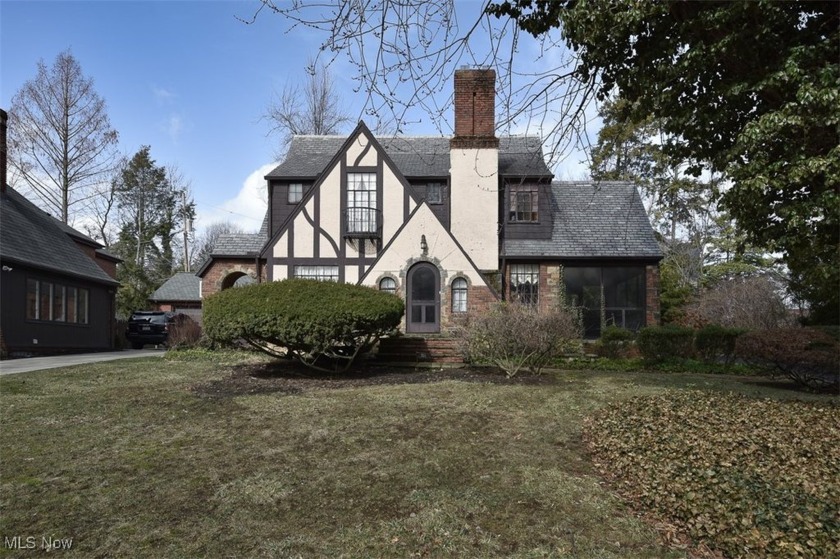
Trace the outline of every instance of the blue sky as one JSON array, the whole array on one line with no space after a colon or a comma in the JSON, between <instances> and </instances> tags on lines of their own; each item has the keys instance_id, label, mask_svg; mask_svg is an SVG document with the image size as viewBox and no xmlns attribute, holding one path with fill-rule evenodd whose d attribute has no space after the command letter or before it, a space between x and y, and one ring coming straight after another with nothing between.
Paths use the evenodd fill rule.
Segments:
<instances>
[{"instance_id":1,"label":"blue sky","mask_svg":"<svg viewBox=\"0 0 840 559\"><path fill-rule=\"evenodd\" d=\"M250 19L260 4L254 0L154 1L31 1L1 0L0 5L0 107L8 108L12 97L25 81L34 77L39 58L50 65L58 53L70 47L86 75L94 79L97 92L106 100L112 125L120 134L120 150L130 156L146 144L159 165L176 165L190 183L198 211L197 229L219 220L235 221L250 231L258 229L266 207L260 195L263 175L272 167L278 139L267 136L268 124L259 118L272 98L290 80L303 79L306 60L316 54L324 36L304 29L291 29L280 16L263 12L250 26L236 18ZM363 95L353 94L352 68L341 57L330 67L345 107L355 118L362 114ZM421 123L404 132L412 134L438 134L429 123ZM478 1L467 0L458 5L467 12L480 8Z\"/></svg>"}]
</instances>

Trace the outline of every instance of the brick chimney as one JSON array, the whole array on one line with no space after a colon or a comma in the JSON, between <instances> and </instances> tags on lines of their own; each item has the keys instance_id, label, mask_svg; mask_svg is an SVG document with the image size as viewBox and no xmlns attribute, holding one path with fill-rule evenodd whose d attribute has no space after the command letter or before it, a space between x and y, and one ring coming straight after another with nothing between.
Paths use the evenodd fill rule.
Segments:
<instances>
[{"instance_id":1,"label":"brick chimney","mask_svg":"<svg viewBox=\"0 0 840 559\"><path fill-rule=\"evenodd\" d=\"M496 271L499 266L499 244L498 231L499 207L498 140L495 135L495 70L480 68L456 70L454 78L454 103L455 135L450 141L450 189L451 211L450 230L479 269L483 271Z\"/></svg>"},{"instance_id":2,"label":"brick chimney","mask_svg":"<svg viewBox=\"0 0 840 559\"><path fill-rule=\"evenodd\" d=\"M454 82L454 122L455 134L450 143L452 148L498 148L498 140L495 136L495 69L475 69L463 68L455 71Z\"/></svg>"},{"instance_id":3,"label":"brick chimney","mask_svg":"<svg viewBox=\"0 0 840 559\"><path fill-rule=\"evenodd\" d=\"M5 192L7 187L7 114L5 110L0 109L0 192Z\"/></svg>"}]
</instances>

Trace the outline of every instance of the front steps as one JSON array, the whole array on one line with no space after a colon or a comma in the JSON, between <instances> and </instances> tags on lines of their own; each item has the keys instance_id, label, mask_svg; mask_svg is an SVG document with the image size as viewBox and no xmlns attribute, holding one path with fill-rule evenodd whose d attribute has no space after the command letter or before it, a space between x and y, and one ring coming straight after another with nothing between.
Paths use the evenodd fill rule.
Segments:
<instances>
[{"instance_id":1,"label":"front steps","mask_svg":"<svg viewBox=\"0 0 840 559\"><path fill-rule=\"evenodd\" d=\"M380 339L376 360L382 362L387 363L419 365L428 364L440 364L459 365L465 363L459 348L459 341L455 338L431 335L426 336L412 335L405 335Z\"/></svg>"}]
</instances>

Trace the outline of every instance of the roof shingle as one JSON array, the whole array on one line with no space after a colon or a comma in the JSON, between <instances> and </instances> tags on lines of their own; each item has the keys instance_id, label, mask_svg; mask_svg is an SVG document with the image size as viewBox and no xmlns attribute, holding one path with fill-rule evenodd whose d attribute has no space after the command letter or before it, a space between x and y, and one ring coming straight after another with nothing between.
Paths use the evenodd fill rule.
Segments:
<instances>
[{"instance_id":1,"label":"roof shingle","mask_svg":"<svg viewBox=\"0 0 840 559\"><path fill-rule=\"evenodd\" d=\"M554 181L551 188L552 198L553 227L551 239L508 239L504 241L505 256L512 257L593 258L662 258L662 252L655 238L642 202L635 185L625 182L583 182Z\"/></svg>"},{"instance_id":2,"label":"roof shingle","mask_svg":"<svg viewBox=\"0 0 840 559\"><path fill-rule=\"evenodd\" d=\"M160 302L161 301L200 301L200 287L201 279L192 272L179 272L169 279L154 292L149 298L150 301Z\"/></svg>"},{"instance_id":3,"label":"roof shingle","mask_svg":"<svg viewBox=\"0 0 840 559\"><path fill-rule=\"evenodd\" d=\"M450 141L449 137L410 136L377 138L385 151L403 175L408 178L417 177L445 177L449 175L450 163ZM265 178L313 178L318 177L347 140L346 136L323 136L303 135L293 137L285 160L268 174ZM499 175L536 176L552 176L545 163L539 138L531 136L507 136L499 139Z\"/></svg>"},{"instance_id":4,"label":"roof shingle","mask_svg":"<svg viewBox=\"0 0 840 559\"><path fill-rule=\"evenodd\" d=\"M37 268L90 280L100 283L114 285L118 283L107 274L89 257L78 247L68 234L95 246L101 246L90 238L57 220L38 208L9 186L8 187L0 196L0 256L5 260L17 262Z\"/></svg>"}]
</instances>

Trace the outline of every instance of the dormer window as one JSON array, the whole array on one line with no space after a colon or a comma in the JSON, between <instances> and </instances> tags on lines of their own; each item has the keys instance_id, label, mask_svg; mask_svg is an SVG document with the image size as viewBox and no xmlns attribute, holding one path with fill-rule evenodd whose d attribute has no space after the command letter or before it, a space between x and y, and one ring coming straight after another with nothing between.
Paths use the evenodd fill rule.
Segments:
<instances>
[{"instance_id":1,"label":"dormer window","mask_svg":"<svg viewBox=\"0 0 840 559\"><path fill-rule=\"evenodd\" d=\"M443 185L440 183L429 183L427 186L426 195L426 199L429 204L443 204Z\"/></svg>"},{"instance_id":2,"label":"dormer window","mask_svg":"<svg viewBox=\"0 0 840 559\"><path fill-rule=\"evenodd\" d=\"M297 203L301 201L303 192L303 185L300 183L293 183L289 184L288 193L288 204Z\"/></svg>"},{"instance_id":3,"label":"dormer window","mask_svg":"<svg viewBox=\"0 0 840 559\"><path fill-rule=\"evenodd\" d=\"M537 222L539 219L538 204L538 185L510 185L510 194L509 221L514 222Z\"/></svg>"}]
</instances>

